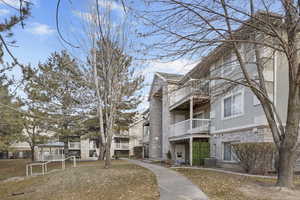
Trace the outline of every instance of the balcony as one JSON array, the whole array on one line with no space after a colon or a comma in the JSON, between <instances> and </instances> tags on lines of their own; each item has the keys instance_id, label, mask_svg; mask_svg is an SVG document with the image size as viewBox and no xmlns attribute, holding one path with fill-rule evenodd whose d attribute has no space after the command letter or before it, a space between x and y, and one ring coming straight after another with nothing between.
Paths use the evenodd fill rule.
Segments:
<instances>
[{"instance_id":1,"label":"balcony","mask_svg":"<svg viewBox=\"0 0 300 200\"><path fill-rule=\"evenodd\" d=\"M129 150L129 144L127 143L115 143L115 149L118 150Z\"/></svg>"},{"instance_id":2,"label":"balcony","mask_svg":"<svg viewBox=\"0 0 300 200\"><path fill-rule=\"evenodd\" d=\"M207 133L209 132L210 124L210 119L189 119L170 125L170 136L168 137L175 137L182 136L187 134L200 133Z\"/></svg>"},{"instance_id":3,"label":"balcony","mask_svg":"<svg viewBox=\"0 0 300 200\"><path fill-rule=\"evenodd\" d=\"M116 137L119 138L129 138L129 133L127 132L120 132L122 133L118 132L120 133L115 133L114 135L115 139Z\"/></svg>"},{"instance_id":4,"label":"balcony","mask_svg":"<svg viewBox=\"0 0 300 200\"><path fill-rule=\"evenodd\" d=\"M40 161L60 161L65 158L65 155L63 154L58 154L46 152L40 152L39 151L37 160Z\"/></svg>"},{"instance_id":5,"label":"balcony","mask_svg":"<svg viewBox=\"0 0 300 200\"><path fill-rule=\"evenodd\" d=\"M80 142L70 142L69 141L68 146L69 149L78 150L82 147L81 146Z\"/></svg>"},{"instance_id":6,"label":"balcony","mask_svg":"<svg viewBox=\"0 0 300 200\"><path fill-rule=\"evenodd\" d=\"M181 88L171 92L170 97L169 103L170 109L172 109L183 103L185 103L188 99L188 98L192 96L199 97L203 99L208 99L209 97L209 82L206 80L202 80L204 81L198 81L197 83L193 83L189 85L181 87Z\"/></svg>"}]
</instances>

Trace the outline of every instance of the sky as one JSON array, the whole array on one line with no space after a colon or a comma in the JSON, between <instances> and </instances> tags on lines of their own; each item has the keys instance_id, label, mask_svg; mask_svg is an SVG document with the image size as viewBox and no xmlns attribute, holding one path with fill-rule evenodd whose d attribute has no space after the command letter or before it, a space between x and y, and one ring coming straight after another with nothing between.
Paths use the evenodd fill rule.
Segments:
<instances>
[{"instance_id":1,"label":"sky","mask_svg":"<svg viewBox=\"0 0 300 200\"><path fill-rule=\"evenodd\" d=\"M14 37L7 39L9 41L15 39L17 47L12 47L11 50L15 56L21 63L30 64L36 67L38 63L46 60L52 52L65 49L69 51L73 54L79 54L80 50L71 47L60 40L56 27L56 0L31 0L32 4L31 17L25 21L25 27L23 28L19 25L13 28ZM61 3L59 15L59 26L64 38L73 44L80 46L76 37L77 33L81 32L83 22L84 22L88 8L90 0L61 0ZM183 74L188 72L197 63L194 63L189 60L183 58L170 62L164 62L157 60L148 61L143 67L139 66L135 66L145 75L145 87L142 92L144 102L138 107L141 111L146 109L148 105L147 98L152 80L155 72L161 72L178 73ZM17 12L15 10L5 5L4 1L15 7L19 7L18 0L0 0L0 18L3 19ZM124 17L124 11L122 5L114 2L111 6L116 18L120 18ZM15 70L9 75L13 75L16 79L20 77L20 71ZM10 57L5 52L4 59L6 61L10 61ZM132 23L132 29L136 27L134 21ZM100 0L100 7L104 5L102 1ZM139 26L139 28L147 28L145 27Z\"/></svg>"}]
</instances>

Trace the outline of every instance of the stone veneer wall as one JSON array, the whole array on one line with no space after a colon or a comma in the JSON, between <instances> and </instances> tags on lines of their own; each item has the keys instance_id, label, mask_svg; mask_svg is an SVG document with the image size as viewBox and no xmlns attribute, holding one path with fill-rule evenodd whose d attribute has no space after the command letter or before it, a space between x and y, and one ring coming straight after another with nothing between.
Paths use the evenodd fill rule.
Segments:
<instances>
[{"instance_id":1,"label":"stone veneer wall","mask_svg":"<svg viewBox=\"0 0 300 200\"><path fill-rule=\"evenodd\" d=\"M150 101L150 131L149 150L149 157L153 159L160 159L162 155L161 156L162 147L161 149L162 131L162 102L160 98L159 97L155 97L153 96Z\"/></svg>"},{"instance_id":2,"label":"stone veneer wall","mask_svg":"<svg viewBox=\"0 0 300 200\"><path fill-rule=\"evenodd\" d=\"M239 170L241 170L241 168L237 163L228 161L223 161L223 147L222 143L227 142L273 142L272 134L269 127L261 127L259 128L251 129L247 130L243 130L234 132L226 133L215 134L211 136L210 144L211 150L211 156L217 158L217 165L226 168L231 168ZM300 171L300 158L298 158L298 159L295 166L295 171ZM216 149L214 149L214 144L216 144ZM214 156L214 151L216 151L216 153ZM300 135L299 137L298 141L299 139L300 141Z\"/></svg>"}]
</instances>

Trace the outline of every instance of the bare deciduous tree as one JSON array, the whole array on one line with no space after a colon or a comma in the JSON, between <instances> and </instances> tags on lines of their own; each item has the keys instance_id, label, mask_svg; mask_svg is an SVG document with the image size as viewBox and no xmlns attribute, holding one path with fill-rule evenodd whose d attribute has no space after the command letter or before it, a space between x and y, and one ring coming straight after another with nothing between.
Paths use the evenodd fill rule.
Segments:
<instances>
[{"instance_id":1,"label":"bare deciduous tree","mask_svg":"<svg viewBox=\"0 0 300 200\"><path fill-rule=\"evenodd\" d=\"M140 35L145 36L153 36L158 40L153 44L154 50L160 49L158 58L179 58L186 56L196 57L207 56L201 63L209 62L220 53L224 55L230 51L235 55L235 61L239 69L240 75L234 76L220 76L212 73L210 79L218 79L228 83L232 86L241 85L251 89L261 103L263 110L265 114L279 154L278 177L277 186L292 188L293 184L294 165L297 158L298 137L300 117L300 91L299 82L300 78L298 50L299 35L300 5L298 1L288 0L275 1L261 0L236 1L224 0L164 0L160 1L146 0L148 10L139 10L135 14L151 27ZM282 119L271 97L268 84L265 75L265 71L276 55L282 56L286 61L285 67L288 72L288 102L286 119ZM245 45L254 50L251 60L244 52ZM255 67L255 73L251 72L250 65Z\"/></svg>"},{"instance_id":2,"label":"bare deciduous tree","mask_svg":"<svg viewBox=\"0 0 300 200\"><path fill-rule=\"evenodd\" d=\"M92 78L93 86L97 100L96 104L100 130L99 129L100 147L100 159L105 158L105 167L109 168L111 164L111 147L113 134L118 128L116 123L119 118L118 113L123 110L134 110L140 101L140 96L136 93L141 87L143 81L143 77L135 73L135 70L132 65L132 57L126 54L128 44L126 38L125 23L115 21L112 13L110 1L105 1L103 2L105 6L99 7L99 3L97 0L96 2L86 17L88 21L87 32L87 40L90 44L90 48L88 54L88 62L90 66L90 73L89 77Z\"/></svg>"}]
</instances>

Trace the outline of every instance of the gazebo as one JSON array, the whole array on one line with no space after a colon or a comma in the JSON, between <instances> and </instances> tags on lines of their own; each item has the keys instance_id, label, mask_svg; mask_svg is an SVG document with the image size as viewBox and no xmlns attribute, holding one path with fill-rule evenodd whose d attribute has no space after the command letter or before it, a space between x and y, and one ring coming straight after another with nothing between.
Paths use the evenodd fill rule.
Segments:
<instances>
[{"instance_id":1,"label":"gazebo","mask_svg":"<svg viewBox=\"0 0 300 200\"><path fill-rule=\"evenodd\" d=\"M49 143L37 145L37 157L36 155L37 161L61 161L65 158L64 151L64 142L49 142Z\"/></svg>"}]
</instances>

